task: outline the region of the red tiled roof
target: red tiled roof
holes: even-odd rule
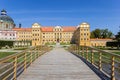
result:
[[[63,26],[65,27],[62,27],[64,32],[71,32],[76,30],[76,27],[72,26],[74,27],[70,26],[71,27],[67,26]]]
[[[32,31],[32,28],[14,28],[11,30],[18,31]]]
[[[53,32],[53,27],[41,27],[41,31],[44,32]]]
[[[65,32],[72,32],[76,30],[76,27],[72,26],[64,26],[62,28],[64,33]],[[53,32],[54,27],[48,26],[44,26],[46,27],[41,27],[41,31],[44,32]],[[14,31],[32,31],[32,28],[13,28]]]
[[[112,41],[112,39],[105,39],[97,38],[93,38],[89,40],[94,41],[96,40],[97,41]]]

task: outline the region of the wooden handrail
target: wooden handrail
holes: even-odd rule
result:
[[[104,51],[100,49],[88,46],[85,46],[94,50],[96,50],[105,54],[109,54],[113,56],[118,57],[120,58],[120,55],[109,52]]]
[[[32,47],[21,52],[17,53],[14,54],[1,59],[0,60],[0,69],[2,69],[2,71],[0,71],[0,80],[9,80],[7,79],[17,80],[17,77],[19,74],[20,73],[27,70],[25,69],[30,65],[31,65],[33,61],[37,59],[41,54],[43,54],[48,51],[52,49],[46,46],[35,46],[37,47]],[[6,66],[1,66],[1,65],[5,65]],[[12,63],[9,65],[7,64]],[[46,47],[47,49],[48,50],[45,49]],[[44,49],[44,53],[43,51]]]
[[[99,69],[97,70],[99,70],[106,74],[106,76],[110,77],[111,79],[112,80],[119,80],[120,76],[120,66],[119,68],[120,64],[120,61],[119,63],[120,59],[120,55],[113,53],[104,51],[93,47],[88,46],[84,46],[73,45],[67,50],[71,50],[69,51],[77,55],[83,57],[81,58],[87,59],[85,60],[91,63],[91,65],[92,65],[97,68]],[[108,68],[109,68],[108,71],[109,69],[109,73],[107,72],[106,71],[106,70]],[[104,69],[106,65],[108,65],[108,67],[107,67]],[[77,48],[74,47],[76,46],[80,47],[78,48]],[[81,54],[77,54],[76,52],[80,53]],[[79,51],[76,51],[76,48],[77,49]],[[78,49],[81,48],[81,52],[80,49]],[[109,67],[110,65],[112,67]],[[75,51],[74,49],[74,48],[75,48]]]

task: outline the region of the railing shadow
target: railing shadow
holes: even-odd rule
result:
[[[92,69],[102,80],[120,80],[120,61],[119,63],[120,59],[120,55],[119,55],[109,52],[104,51],[93,47],[87,46],[85,46],[73,45],[69,47],[68,50],[68,51],[72,53],[78,57]]]
[[[89,62],[87,60],[76,54],[71,52],[71,53],[83,61],[90,69],[96,73],[96,75],[100,77],[101,79],[102,80],[112,80],[107,76],[105,75],[107,74],[105,74],[99,70],[99,69],[94,66]]]

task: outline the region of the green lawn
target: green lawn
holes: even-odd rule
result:
[[[113,52],[115,53],[120,55],[120,52]]]
[[[17,52],[0,52],[0,59],[13,54]]]
[[[26,50],[28,48],[26,47],[24,48],[16,48],[13,50]]]

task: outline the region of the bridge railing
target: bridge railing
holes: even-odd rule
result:
[[[2,59],[0,59],[0,80],[17,80],[17,76],[19,76],[22,72],[26,70],[27,67],[31,65],[34,60],[35,60],[41,55],[45,53],[50,50],[52,49],[46,46],[35,46],[37,47],[32,47],[22,52],[17,53],[13,55],[6,57]]]
[[[80,46],[72,45],[73,46],[69,47],[69,51],[83,58],[90,63],[92,63],[90,64],[97,68],[101,71],[112,80],[119,80],[120,78],[120,55],[118,55],[114,53],[104,51],[93,47],[84,46]]]

